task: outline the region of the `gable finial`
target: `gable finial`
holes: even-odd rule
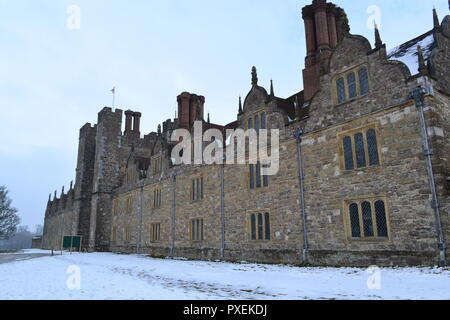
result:
[[[424,57],[422,47],[421,49],[420,44],[417,49],[418,53],[418,62],[419,66],[418,70],[420,74],[425,75],[427,72],[427,66],[426,66]]]
[[[270,92],[270,96],[273,97],[275,96],[274,91],[273,81],[271,78]]]
[[[243,113],[242,103],[241,96],[239,96],[239,112],[238,110],[239,114],[241,114]]]
[[[157,132],[159,136],[161,133],[161,124],[159,124],[157,128]]]
[[[257,70],[255,66],[253,66],[252,69],[252,85],[255,86],[258,84]]]
[[[379,49],[380,48],[381,48],[383,44],[381,38],[378,26],[374,21],[375,38],[375,48]]]
[[[210,113],[208,113],[207,119],[207,123],[210,123]]]
[[[70,192],[73,188],[73,179],[70,183],[70,190],[69,188]]]
[[[433,16],[434,30],[436,31],[440,31],[440,24],[436,8],[434,6],[433,11]]]

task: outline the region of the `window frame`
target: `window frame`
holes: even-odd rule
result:
[[[363,63],[339,73],[332,78],[331,83],[331,90],[333,105],[338,106],[357,100],[366,96],[371,93],[371,82],[370,73],[371,75],[370,69],[367,63]],[[366,67],[367,73],[368,93],[361,94],[360,70]],[[339,101],[338,92],[338,85],[337,81],[342,78],[344,83],[345,101],[341,102]],[[356,96],[351,98],[350,94],[349,77],[350,73],[354,73],[355,80]]]
[[[150,228],[149,233],[150,239],[150,243],[156,243],[161,241],[161,223],[159,222],[154,222],[150,223]],[[155,236],[155,232],[156,230],[156,234]]]
[[[379,123],[372,123],[353,129],[344,131],[338,134],[338,145],[339,143],[338,152],[340,161],[340,167],[341,173],[348,173],[355,172],[383,167],[382,146],[381,132]],[[364,147],[365,163],[365,167],[358,167],[358,155],[356,151],[355,135],[362,132]],[[374,165],[371,164],[372,162],[367,135],[370,130],[374,130],[377,146],[378,164]],[[352,150],[353,169],[347,169],[346,153],[344,147],[344,140],[347,136],[350,138]]]
[[[373,197],[362,197],[357,199],[347,200],[343,201],[344,211],[344,220],[345,232],[347,241],[352,242],[392,242],[392,229],[391,229],[389,204],[386,196],[379,196]],[[386,224],[387,237],[380,237],[379,233],[377,217],[375,205],[377,201],[382,201],[384,204]],[[373,236],[365,236],[364,222],[362,208],[362,203],[369,202],[371,207],[372,227],[373,232]],[[359,224],[359,229],[360,237],[353,237],[352,228],[351,218],[350,213],[350,205],[357,204],[358,208]]]
[[[191,218],[189,222],[189,240],[192,242],[201,242],[205,241],[205,225],[204,218]],[[200,228],[201,232],[199,235],[201,237],[194,237],[194,231],[196,231],[198,234],[198,230],[195,230],[194,229],[194,222],[196,225],[198,221],[200,224],[201,230]]]
[[[203,175],[199,176],[191,177],[190,182],[190,200],[191,202],[195,202],[202,201],[204,198],[204,186],[205,184]],[[200,197],[199,195],[200,192]]]
[[[273,236],[273,222],[272,215],[270,210],[261,210],[257,211],[247,212],[247,240],[252,243],[265,243],[272,242],[274,237]],[[259,215],[263,216],[262,217],[262,232],[260,235],[259,220]],[[253,230],[253,216],[255,221],[255,230]],[[269,223],[268,230],[267,227],[267,214]],[[266,236],[269,230],[269,240]],[[255,234],[255,239],[253,239],[253,234]],[[262,239],[259,238],[262,237]]]

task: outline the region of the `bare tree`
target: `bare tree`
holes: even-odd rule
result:
[[[20,218],[17,214],[17,209],[11,207],[12,200],[8,196],[8,191],[5,186],[0,186],[0,239],[4,240],[9,238],[14,235],[20,222]]]

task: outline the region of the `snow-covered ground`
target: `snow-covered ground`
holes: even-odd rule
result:
[[[119,255],[107,253],[75,254],[65,253],[61,256],[48,256],[0,264],[0,299],[114,299],[145,299],[156,300],[179,299],[183,300],[214,299],[344,299],[450,299],[450,269],[434,268],[407,268],[370,270],[355,268],[303,268],[291,266],[248,264],[241,264],[155,259],[140,255]],[[50,253],[35,250],[24,252],[34,254]]]

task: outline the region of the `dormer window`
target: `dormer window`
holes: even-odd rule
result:
[[[333,82],[333,93],[335,104],[342,104],[344,103],[365,95],[370,92],[369,83],[368,70],[366,66],[361,66],[350,70],[338,76]]]

